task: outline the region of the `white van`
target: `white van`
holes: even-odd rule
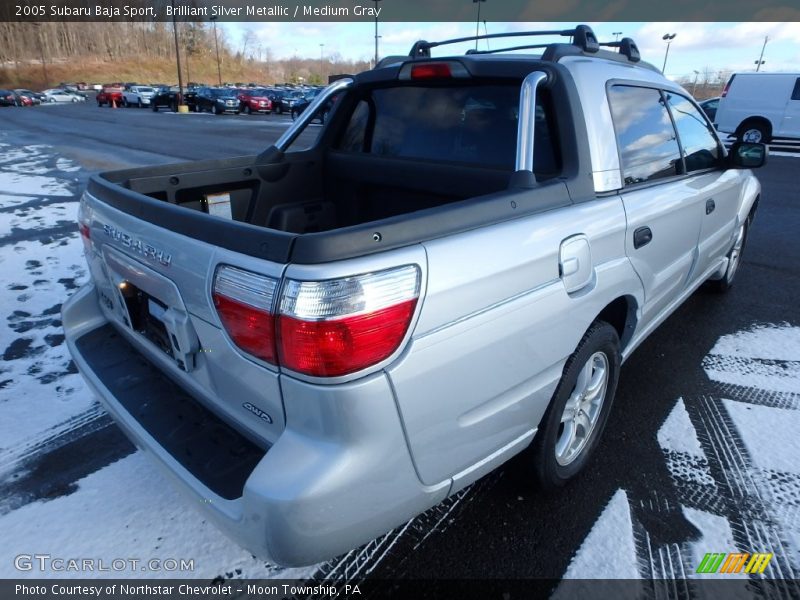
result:
[[[800,138],[800,73],[762,73],[750,72],[733,74],[723,90],[715,119],[715,125],[720,132],[736,135],[740,141],[755,142],[767,142],[774,138]]]

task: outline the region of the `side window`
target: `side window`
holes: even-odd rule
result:
[[[663,93],[667,99],[674,121],[682,148],[687,173],[712,168],[717,167],[721,155],[719,145],[704,115],[685,97],[669,92]]]
[[[793,100],[800,100],[800,78],[798,78],[795,83],[795,84],[791,98]]]
[[[660,91],[654,89],[630,86],[616,85],[609,90],[608,97],[619,146],[624,182],[629,185],[650,181],[681,174],[682,164],[680,152],[674,128]]]

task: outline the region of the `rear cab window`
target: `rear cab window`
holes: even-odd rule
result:
[[[402,85],[363,90],[336,147],[339,151],[370,154],[377,156],[471,165],[513,171],[516,157],[520,83],[479,83],[471,82],[454,85]],[[561,168],[550,104],[544,93],[537,95],[534,167],[538,180],[556,176]]]

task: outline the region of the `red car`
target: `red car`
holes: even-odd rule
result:
[[[109,107],[113,106],[112,102],[116,104],[116,106],[122,106],[123,94],[123,89],[119,87],[104,86],[102,90],[97,94],[96,99],[99,107],[101,107],[108,103]]]
[[[240,110],[248,114],[259,113],[269,114],[272,110],[272,102],[266,95],[266,91],[259,89],[242,90],[238,95],[240,103]]]

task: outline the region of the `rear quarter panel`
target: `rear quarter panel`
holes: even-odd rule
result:
[[[389,371],[415,464],[421,479],[428,486],[454,475],[461,486],[486,471],[482,468],[469,475],[476,464],[518,440],[529,442],[551,398],[566,361],[595,317],[609,302],[623,294],[641,298],[640,283],[630,265],[624,250],[625,214],[618,195],[559,209],[424,243],[428,258],[428,285],[424,304],[408,351]],[[584,233],[590,240],[594,271],[593,281],[584,289],[568,295],[559,274],[559,247],[564,238]],[[509,457],[501,453],[491,459],[501,462]]]

